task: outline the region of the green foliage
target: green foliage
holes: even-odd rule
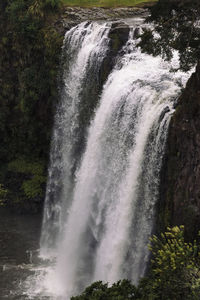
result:
[[[142,300],[200,300],[200,244],[195,241],[192,243],[184,241],[184,226],[176,227],[168,228],[166,232],[161,234],[160,237],[154,236],[150,239],[151,243],[149,247],[152,254],[152,258],[149,271],[148,276],[142,279],[137,287],[133,285],[127,280],[123,280],[116,283],[109,287],[101,282],[94,283],[84,291],[81,295],[71,298],[71,300]]]
[[[176,226],[172,228],[168,228],[167,232],[161,234],[161,239],[155,236],[149,240],[152,242],[149,248],[155,258],[152,262],[154,267],[153,270],[154,274],[159,276],[157,277],[162,277],[163,270],[165,270],[169,273],[176,271],[183,267],[187,269],[194,268],[196,262],[195,261],[196,257],[198,257],[198,248],[196,242],[192,243],[186,243],[184,240],[184,226],[180,227]],[[188,264],[189,261],[189,266]]]
[[[33,178],[29,180],[24,181],[22,185],[22,188],[25,194],[29,199],[39,197],[37,196],[41,197],[43,194],[43,190],[41,184],[45,183],[46,182],[46,178],[43,176],[35,175],[37,176],[33,176]]]
[[[200,252],[199,244],[197,245],[196,239],[193,243],[185,242],[184,235],[184,226],[168,228],[168,231],[163,234],[159,238],[155,236],[151,239],[151,244],[149,247],[153,255],[151,277],[152,275],[151,284],[151,288],[156,299],[199,299],[200,293]]]
[[[34,16],[38,16],[39,18],[44,17],[45,14],[50,11],[54,11],[58,9],[59,8],[61,4],[61,0],[47,0],[43,1],[39,0],[34,0],[29,7],[28,10],[29,13]]]
[[[23,158],[22,157],[17,159],[13,161],[11,161],[8,165],[8,169],[11,171],[24,174],[30,174],[28,173],[35,175],[42,175],[44,170],[44,166],[41,163],[37,162],[31,162],[27,161]]]
[[[130,6],[128,7],[134,6],[139,4],[144,3],[152,2],[152,0],[63,0],[64,3],[69,6],[73,6],[88,7],[117,7]]]
[[[155,28],[147,30],[145,32],[141,37],[141,41],[139,44],[145,52],[155,55],[162,55],[164,59],[170,60],[172,57],[172,52],[175,48],[180,54],[180,68],[187,71],[189,69],[200,59],[200,27],[196,25],[200,17],[200,1],[190,0],[160,0],[156,6],[152,8],[152,15],[148,20],[155,22]],[[153,36],[156,32],[156,38]]]
[[[127,280],[123,280],[113,284],[112,286],[108,287],[108,283],[104,284],[101,281],[93,283],[92,285],[85,289],[85,290],[82,295],[70,298],[72,299],[70,300],[126,300],[130,299],[131,300],[137,299],[136,297],[137,292],[137,288],[130,283],[131,282]]]
[[[37,199],[43,196],[43,185],[46,181],[46,177],[44,174],[44,166],[42,162],[35,162],[27,161],[23,158],[19,158],[19,159],[13,161],[8,164],[8,170],[16,174],[15,176],[18,174],[22,174],[21,186],[21,190],[22,190],[26,198],[31,199]]]
[[[200,253],[199,255],[200,245],[195,241],[192,243],[184,241],[184,226],[177,227],[167,228],[167,232],[161,234],[159,238],[154,235],[151,239],[151,244],[149,247],[153,257],[151,261],[150,271],[147,277],[142,279],[139,284],[138,288],[140,291],[140,299],[145,300],[143,299],[159,300],[157,299],[170,300],[172,299],[177,300],[197,300],[200,296]]]
[[[51,132],[53,120],[53,111],[57,98],[57,76],[63,36],[52,25],[58,17],[58,11],[61,1],[55,0],[50,1],[34,0],[6,0],[0,3],[0,30],[1,32],[0,41],[0,137],[1,142],[0,149],[0,165],[3,170],[1,174],[1,181],[10,192],[10,199],[9,203],[16,201],[16,198],[21,199],[28,197],[29,199],[34,198],[38,195],[44,195],[44,178],[40,178],[40,173],[24,181],[22,172],[18,178],[13,170],[10,174],[10,163],[23,157],[26,162],[31,161],[39,161],[47,168]]]
[[[46,0],[43,7],[47,8],[48,7],[52,9],[59,8],[61,4],[61,1],[59,0]]]

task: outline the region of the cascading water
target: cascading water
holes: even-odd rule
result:
[[[141,53],[140,49],[136,47],[138,41],[134,36],[135,28],[142,23],[142,19],[134,19],[131,26],[129,39],[123,50],[123,55],[118,60],[105,85],[88,131],[87,142],[73,181],[72,170],[76,158],[73,148],[77,141],[77,127],[79,126],[80,108],[82,104],[81,91],[88,88],[89,82],[82,84],[89,74],[93,63],[98,69],[107,50],[109,26],[105,24],[82,24],[68,32],[66,36],[63,51],[71,60],[64,73],[65,88],[62,92],[62,100],[57,113],[52,148],[42,236],[42,254],[51,247],[51,240],[55,240],[55,234],[58,241],[56,251],[56,267],[47,274],[43,284],[53,299],[69,299],[71,295],[79,292],[93,281],[102,280],[111,283],[124,278],[130,279],[135,283],[145,274],[149,254],[147,247],[149,237],[152,233],[154,223],[155,205],[158,199],[159,177],[169,122],[174,109],[174,101],[190,75],[179,72],[174,73],[169,72],[171,65],[165,62],[159,57],[154,57]],[[61,184],[61,193],[57,193]]]
[[[62,84],[60,88],[61,100],[58,106],[55,122],[54,130],[51,148],[50,164],[46,195],[42,234],[41,241],[41,251],[44,256],[55,247],[58,236],[62,229],[63,220],[66,220],[67,210],[71,202],[71,195],[73,187],[73,174],[75,171],[78,158],[76,152],[78,152],[77,147],[82,141],[83,135],[80,121],[81,115],[81,109],[92,93],[91,89],[98,84],[98,77],[97,75],[107,51],[109,42],[108,35],[110,27],[107,23],[102,25],[95,23],[90,23],[85,22],[72,29],[66,33],[63,46],[62,66],[63,70],[62,80]]]

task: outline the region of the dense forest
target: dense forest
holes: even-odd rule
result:
[[[60,50],[62,43],[62,36],[52,27],[52,21],[59,12],[59,1],[23,1],[19,0],[13,1],[1,1],[0,8],[1,19],[0,20],[1,39],[0,46],[0,70],[1,74],[0,87],[1,92],[0,99],[0,138],[1,142],[0,151],[0,188],[1,202],[20,211],[37,211],[41,206],[42,199],[44,198],[44,188],[46,180],[46,172],[48,161],[49,149],[54,109],[57,98],[57,88],[56,84],[58,72]]]

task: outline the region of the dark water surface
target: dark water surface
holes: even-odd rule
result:
[[[6,299],[10,300],[15,299],[29,299],[20,292],[20,286],[26,278],[27,276],[31,275],[31,266],[38,249],[39,249],[39,240],[41,227],[41,223],[42,215],[17,215],[8,211],[8,209],[0,207],[0,299]]]

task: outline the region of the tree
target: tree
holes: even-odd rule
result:
[[[155,28],[146,30],[141,37],[141,41],[139,44],[144,51],[150,54],[157,55],[162,55],[164,59],[171,60],[173,50],[177,50],[180,55],[180,68],[184,70],[190,69],[200,58],[200,26],[199,22],[200,16],[200,4],[199,0],[159,0],[157,4],[151,9],[151,17],[147,20],[155,23]]]
[[[191,299],[192,300],[199,299],[200,295],[200,246],[195,239],[192,243],[184,241],[184,226],[176,226],[172,228],[167,228],[167,232],[162,233],[160,237],[154,236],[150,239],[151,243],[149,248],[153,256],[151,263],[151,268],[148,286],[150,285],[149,295],[152,295],[152,299],[172,299],[177,300],[182,299],[187,300]],[[141,282],[140,289],[142,286],[146,290],[143,283]]]
[[[109,287],[107,282],[106,284],[102,283],[101,281],[93,283],[92,285],[86,288],[84,292],[80,296],[72,297],[71,300],[128,300],[126,299],[134,300],[138,299],[137,296],[137,288],[133,285],[127,280],[121,280],[123,281],[118,281],[118,282]]]

